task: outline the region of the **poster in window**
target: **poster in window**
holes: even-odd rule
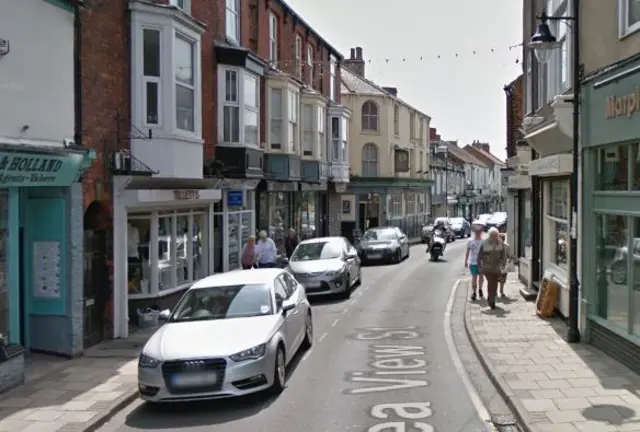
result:
[[[52,241],[33,242],[33,296],[39,298],[49,298],[51,299],[60,298],[60,242]]]

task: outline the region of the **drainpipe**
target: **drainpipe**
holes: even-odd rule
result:
[[[82,25],[80,11],[82,0],[73,0],[74,18],[74,77],[74,106],[75,112],[74,141],[77,146],[82,146],[82,136],[83,126],[82,121],[83,117],[82,72],[81,52],[82,46]]]

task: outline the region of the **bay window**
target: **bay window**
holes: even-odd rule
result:
[[[175,36],[174,47],[175,87],[176,103],[176,125],[177,129],[189,132],[195,132],[195,77],[194,73],[195,67],[195,43],[177,32]]]
[[[565,20],[554,20],[549,22],[552,31],[561,45],[560,49],[554,51],[548,63],[544,67],[540,74],[542,79],[543,74],[545,80],[544,87],[540,87],[539,94],[541,99],[547,99],[542,102],[547,102],[553,100],[554,96],[563,93],[571,87],[569,73],[569,57],[568,52],[569,44],[568,35],[569,27]],[[569,0],[550,0],[547,9],[548,16],[568,16],[568,4]]]
[[[325,151],[327,143],[326,140],[326,111],[324,107],[319,107],[317,112],[318,116],[317,120],[319,140],[318,145],[318,152],[317,152],[319,159],[324,160],[325,156]]]
[[[329,92],[331,101],[335,102],[336,98],[336,90],[337,82],[336,84],[337,66],[337,60],[334,56],[330,56],[330,77],[329,88],[330,86]]]
[[[270,148],[276,150],[282,150],[283,126],[283,113],[284,109],[283,102],[283,96],[284,90],[280,88],[270,88]]]
[[[310,104],[302,104],[302,156],[313,156],[314,142],[315,135],[314,130],[314,106]]]
[[[288,94],[288,103],[287,107],[288,115],[288,152],[295,154],[298,152],[299,132],[299,118],[298,114],[299,104],[299,94],[295,92],[289,91]]]
[[[146,28],[142,30],[143,46],[143,90],[144,94],[143,101],[143,118],[144,126],[149,127],[156,127],[161,125],[160,110],[161,69],[161,31],[157,29]]]
[[[226,0],[226,7],[225,22],[226,34],[226,38],[237,43],[240,43],[239,1],[241,0]]]
[[[332,117],[331,120],[331,160],[336,162],[340,161],[341,152],[340,146],[341,142],[340,127],[340,117]]]
[[[340,138],[341,160],[344,163],[348,163],[348,151],[347,147],[348,135],[348,120],[342,116],[340,124],[341,125],[340,130]]]
[[[255,147],[259,146],[259,78],[244,69],[220,67],[219,72],[219,89],[220,101],[219,120],[222,143],[228,145],[237,145]]]

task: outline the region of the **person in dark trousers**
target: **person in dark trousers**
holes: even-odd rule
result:
[[[499,237],[499,231],[495,228],[491,228],[488,232],[488,238],[482,242],[478,255],[478,264],[481,275],[483,273],[487,280],[487,300],[491,309],[496,309],[496,299],[499,282],[505,270],[507,263],[507,253],[506,248]]]
[[[289,229],[288,234],[285,240],[285,252],[287,258],[291,258],[294,251],[300,242],[300,240],[295,229]]]

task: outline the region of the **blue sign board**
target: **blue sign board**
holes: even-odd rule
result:
[[[242,190],[231,190],[227,191],[227,205],[230,207],[242,207],[244,204],[244,194]]]

